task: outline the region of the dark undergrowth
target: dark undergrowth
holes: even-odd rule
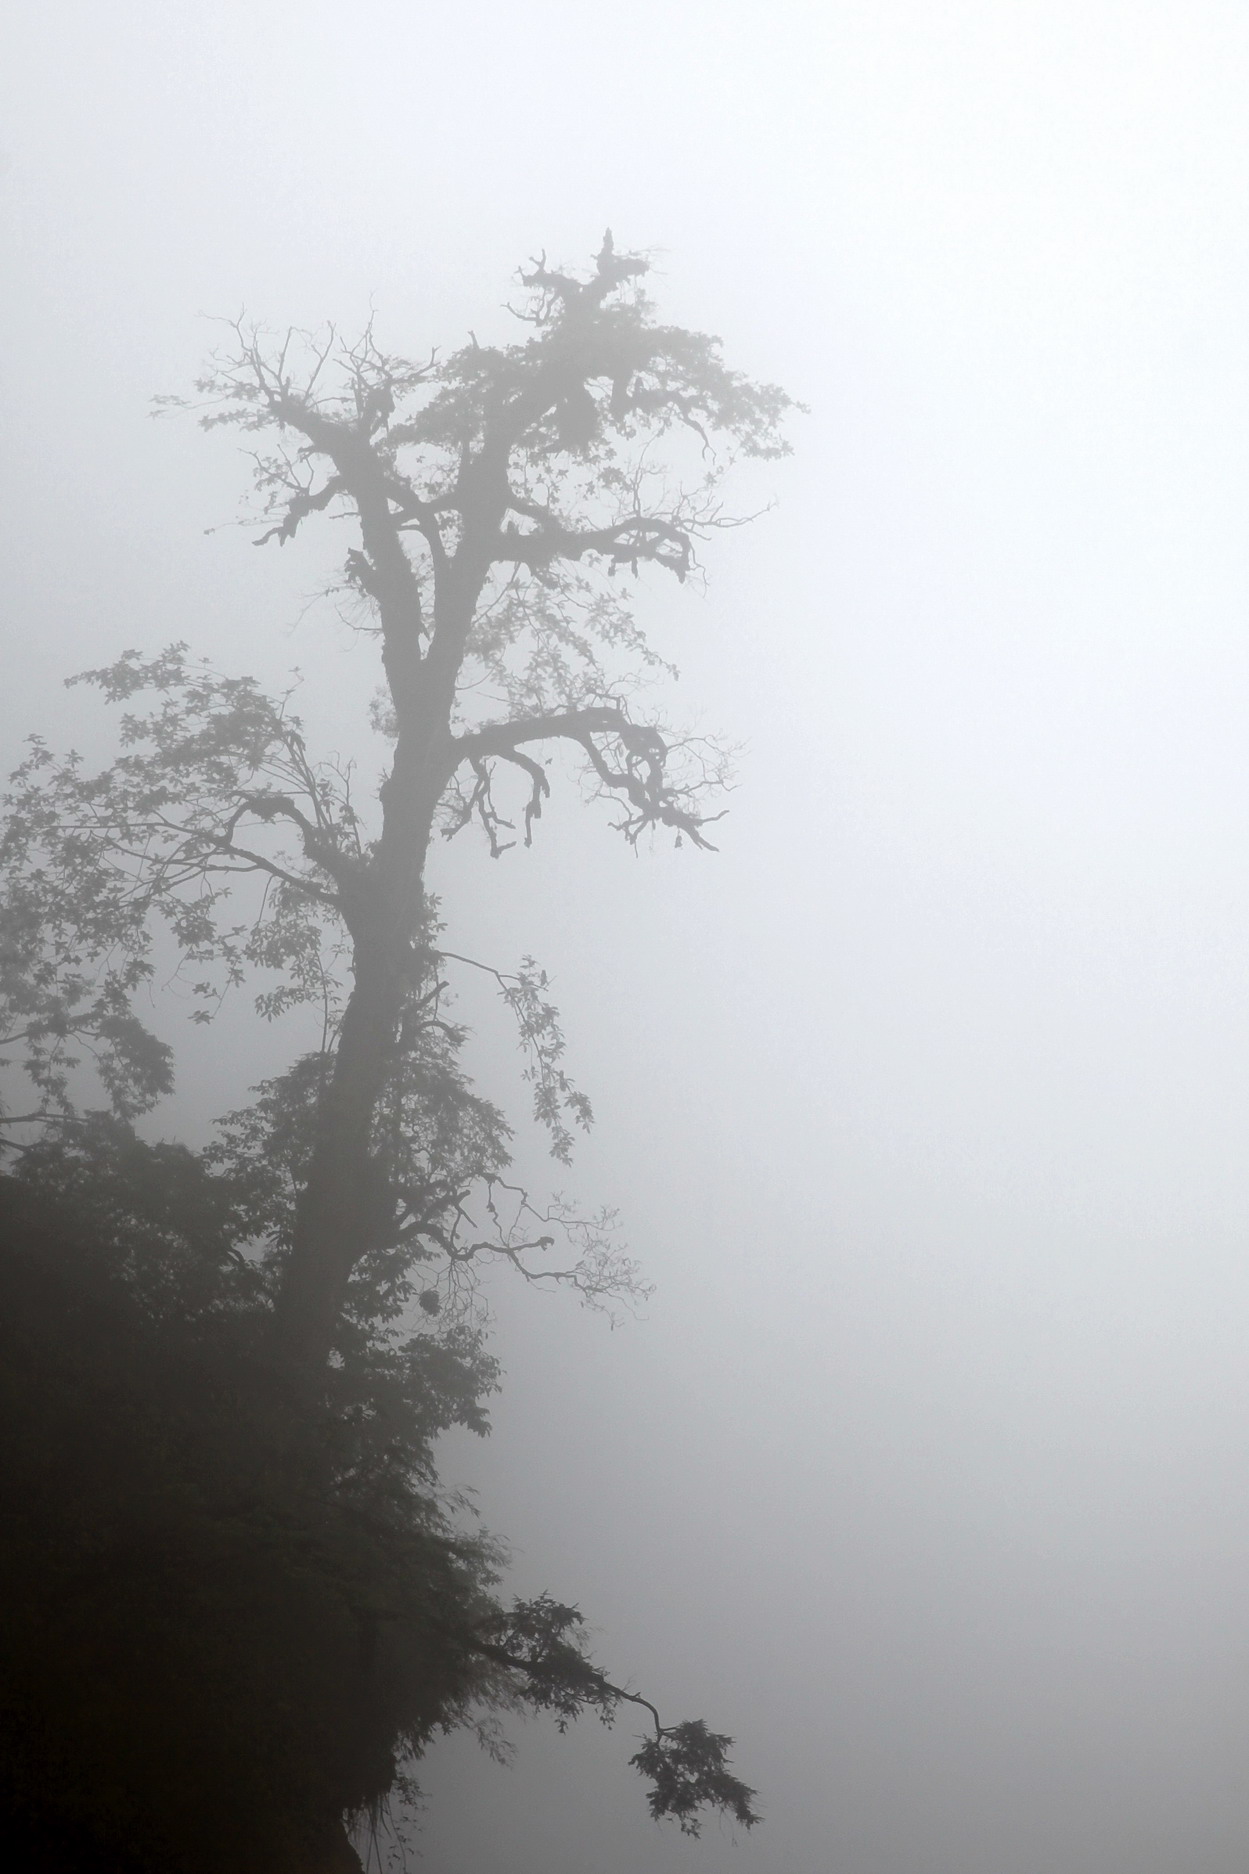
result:
[[[356,1867],[340,1818],[378,1803],[393,1785],[398,1764],[487,1690],[469,1637],[492,1611],[490,1549],[459,1536],[411,1472],[312,1452],[292,1466],[295,1407],[260,1354],[265,1305],[155,1311],[117,1271],[116,1245],[84,1208],[5,1176],[0,1196],[0,1859],[36,1874],[298,1874]]]

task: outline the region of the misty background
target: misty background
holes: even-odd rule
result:
[[[599,1114],[564,1188],[618,1207],[657,1293],[616,1330],[564,1299],[498,1290],[498,1345],[507,1374],[489,1444],[449,1444],[446,1464],[515,1547],[514,1588],[578,1600],[598,1630],[598,1656],[662,1705],[731,1732],[768,1818],[754,1836],[689,1842],[648,1822],[628,1733],[517,1724],[511,1769],[456,1738],[425,1764],[424,1866],[457,1874],[1242,1874],[1249,1859],[1249,1377],[1249,14],[1233,4],[1014,3],[482,4],[51,3],[9,10],[3,88],[3,745],[11,767],[29,730],[102,754],[113,725],[64,675],[172,639],[275,684],[298,665],[313,738],[351,754],[374,682],[372,655],[315,596],[342,557],[328,530],[259,554],[232,525],[248,475],[230,440],[147,418],[151,394],[187,389],[214,335],[200,314],[362,325],[402,353],[506,334],[509,280],[531,253],[585,263],[610,222],[619,247],[651,250],[663,316],[723,335],[729,361],[807,401],[794,460],[767,472],[776,510],[709,547],[706,594],[649,583],[640,605],[683,670],[672,712],[744,744],[720,854],[627,849],[570,785],[556,792],[533,849],[493,863],[465,837],[438,859],[454,936],[503,968],[531,949],[553,976],[574,1072]],[[207,1038],[170,1011],[164,1032],[184,1049],[180,1099],[157,1123],[193,1138],[292,1047],[237,1006]],[[506,1019],[468,993],[483,1081],[525,1103]]]

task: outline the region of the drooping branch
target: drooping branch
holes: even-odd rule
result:
[[[514,823],[500,815],[494,800],[492,773],[487,758],[469,756],[469,762],[475,777],[472,790],[450,808],[444,832],[449,839],[476,818],[486,834],[492,857],[497,858],[513,846],[515,842],[499,840],[500,830],[514,831]],[[530,794],[524,808],[524,845],[531,846],[533,821],[541,817],[543,800],[551,793],[549,783],[541,765],[514,749],[498,751],[498,758],[518,767],[530,777]]]
[[[723,815],[700,815],[681,803],[682,792],[667,777],[668,744],[656,728],[634,722],[620,706],[601,705],[489,725],[454,739],[451,771],[466,760],[478,767],[491,756],[515,761],[520,744],[561,739],[574,742],[584,751],[601,785],[628,800],[630,810],[620,827],[633,844],[648,826],[667,825],[704,850],[715,850],[700,829]],[[621,760],[614,764],[603,746],[620,748]]]
[[[675,1818],[684,1834],[699,1835],[703,1809],[722,1812],[747,1830],[760,1822],[755,1791],[732,1773],[728,1762],[733,1739],[711,1731],[702,1719],[666,1725],[652,1700],[616,1684],[586,1655],[580,1632],[585,1623],[578,1609],[542,1595],[531,1601],[517,1601],[508,1614],[486,1625],[475,1645],[482,1657],[520,1678],[522,1698],[541,1709],[551,1710],[561,1731],[588,1709],[610,1724],[622,1704],[631,1704],[646,1712],[653,1730],[630,1761],[652,1784],[648,1803],[655,1819]]]
[[[563,1115],[569,1114],[580,1129],[589,1130],[593,1117],[590,1100],[574,1085],[562,1064],[566,1045],[557,1009],[547,996],[551,981],[532,956],[522,957],[518,971],[508,972],[455,952],[435,950],[431,957],[466,965],[492,977],[516,1025],[528,1063],[523,1076],[534,1088],[534,1117],[550,1134],[552,1155],[565,1164],[571,1161],[572,1137]],[[536,1215],[525,1194],[520,1192],[522,1211],[531,1218]],[[494,1214],[492,1195],[486,1206]],[[553,1213],[548,1213],[541,1221],[551,1221]]]

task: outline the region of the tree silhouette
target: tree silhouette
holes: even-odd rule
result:
[[[705,848],[728,767],[722,750],[639,710],[642,695],[667,670],[633,612],[637,576],[650,566],[686,582],[705,540],[742,520],[723,506],[725,479],[738,457],[779,457],[790,398],[727,367],[716,339],[661,323],[642,287],[647,261],[616,252],[609,232],[587,278],[535,262],[521,274],[523,339],[412,362],[331,330],[271,337],[239,321],[196,389],[200,422],[241,430],[253,452],[259,545],[283,544],[320,518],[346,520],[353,534],[338,590],[379,652],[382,687],[372,720],[390,746],[376,800],[362,800],[351,768],[311,753],[292,701],[194,660],[183,643],[150,657],[132,651],[81,678],[124,707],[119,757],[99,773],[35,740],[14,778],[4,839],[0,974],[5,1059],[23,1068],[35,1097],[14,1102],[1,1120],[25,1181],[59,1193],[123,1261],[132,1292],[188,1297],[189,1269],[200,1270],[197,1306],[251,1317],[303,1423],[371,1425],[317,1477],[322,1492],[365,1470],[398,1478],[430,1473],[431,1407],[405,1442],[405,1379],[443,1349],[444,1422],[472,1416],[485,1368],[459,1300],[485,1257],[502,1257],[530,1280],[563,1282],[593,1301],[637,1291],[637,1270],[616,1248],[606,1219],[535,1204],[509,1180],[509,1125],[460,1067],[463,1030],[449,1017],[448,972],[470,961],[447,952],[426,874],[432,843],[476,825],[494,855],[533,835],[548,794],[551,751],[569,748],[629,842],[657,831]],[[250,982],[264,1018],[307,1004],[321,1012],[321,1041],[226,1119],[206,1154],[154,1158],[131,1125],[173,1087],[173,1050],[148,1027],[141,1000],[172,945],[196,1021],[210,1021],[223,994]],[[461,1627],[479,1690],[490,1677],[566,1718],[588,1704],[607,1714],[628,1698],[584,1658],[574,1610],[546,1600],[505,1613],[483,1600]],[[727,1740],[698,1723],[665,1728],[654,1715],[654,1735],[634,1760],[653,1783],[652,1808],[690,1828],[708,1802],[750,1824],[752,1794],[726,1770]],[[514,973],[492,972],[518,1026],[537,1115],[562,1160],[591,1111],[564,1069],[562,1032],[541,970],[527,958]],[[83,1113],[93,1077],[113,1117]],[[216,1250],[194,1248],[212,1216]]]

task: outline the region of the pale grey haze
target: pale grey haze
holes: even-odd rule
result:
[[[246,475],[230,441],[146,417],[150,393],[184,389],[213,336],[201,313],[359,324],[373,307],[384,344],[413,352],[503,330],[511,270],[533,252],[588,261],[604,229],[654,254],[664,310],[724,336],[730,359],[808,402],[794,457],[757,484],[776,509],[710,550],[707,594],[647,588],[690,715],[745,744],[720,854],[629,850],[566,788],[530,854],[447,849],[439,873],[459,934],[504,964],[532,949],[554,976],[576,1070],[600,1116],[567,1187],[616,1205],[658,1291],[640,1319],[613,1330],[563,1299],[499,1294],[505,1385],[491,1443],[447,1452],[516,1549],[515,1585],[579,1600],[605,1658],[664,1704],[730,1730],[768,1818],[753,1836],[688,1843],[648,1822],[626,1735],[521,1725],[510,1769],[455,1740],[425,1767],[424,1867],[459,1874],[1244,1874],[1249,1838],[1249,12],[1209,0],[583,4],[49,2],[9,9],[3,80],[5,747],[32,729],[102,747],[102,719],[63,674],[181,636],[225,666],[274,679],[298,664],[317,731],[347,751],[371,684],[332,609],[308,603],[335,565],[332,537],[258,554],[231,522]],[[188,1058],[179,1124],[193,1134],[267,1067],[276,1038],[237,1011]],[[513,1071],[508,1038],[483,1002],[479,1043],[493,1075]]]

